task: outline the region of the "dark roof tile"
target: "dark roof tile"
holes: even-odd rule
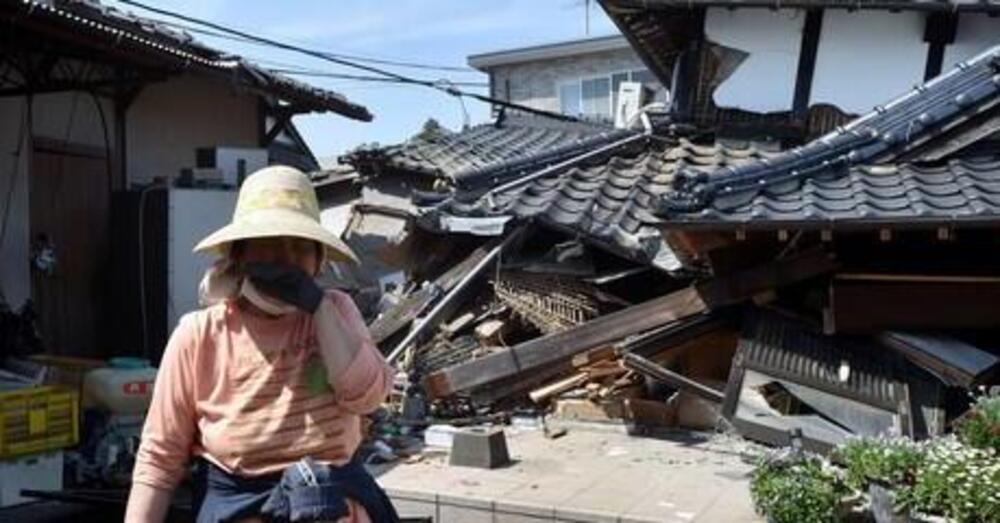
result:
[[[753,193],[743,192],[716,198],[711,205],[698,213],[677,217],[663,224],[667,227],[688,228],[728,228],[732,226],[771,228],[794,226],[801,228],[819,228],[840,225],[895,221],[903,224],[950,225],[954,222],[979,222],[992,225],[1000,222],[1000,160],[954,160],[942,165],[905,164],[855,167],[846,175],[834,179],[816,178],[802,180],[790,191],[786,190],[787,183]]]
[[[727,164],[736,164],[761,158],[765,153],[753,147],[733,148],[721,145],[707,146],[681,140],[670,144],[654,142],[640,149],[622,152],[598,162],[581,165],[535,180],[492,197],[495,207],[490,207],[488,198],[457,198],[450,205],[437,211],[463,216],[512,215],[523,218],[531,218],[589,237],[639,262],[666,264],[668,270],[677,269],[679,265],[653,225],[652,209],[671,188],[672,178],[678,169],[697,165],[708,170]]]
[[[483,124],[458,132],[449,131],[429,122],[421,133],[400,144],[388,146],[363,146],[345,155],[343,161],[351,164],[364,173],[384,172],[391,171],[444,178],[454,185],[463,189],[483,189],[501,183],[506,179],[579,154],[587,150],[627,136],[631,131],[614,129],[593,124],[549,121],[534,117],[507,117],[495,123]]]

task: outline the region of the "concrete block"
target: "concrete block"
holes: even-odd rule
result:
[[[435,522],[447,523],[451,522],[458,523],[492,523],[494,516],[493,502],[489,500],[442,495],[439,499],[438,510],[438,518]]]
[[[383,487],[387,494],[394,500],[399,499],[413,501],[422,501],[436,504],[438,499],[438,494],[432,491],[403,488],[383,485]]]
[[[586,523],[618,523],[619,519],[619,515],[613,512],[596,510],[581,510],[569,507],[563,508],[557,507],[555,513],[555,520],[561,522]]]
[[[477,427],[461,430],[454,434],[449,465],[456,466],[464,466],[491,469],[500,467],[510,463],[510,458],[508,453],[504,431],[499,428],[481,428]]]
[[[438,519],[437,504],[433,502],[408,500],[406,499],[392,499],[392,503],[401,518],[432,517],[435,521]]]
[[[437,494],[429,492],[417,491],[390,487],[385,489],[390,498],[393,505],[400,516],[404,518],[411,517],[431,517],[437,519]]]
[[[495,505],[495,521],[499,523],[538,523],[555,521],[555,508],[552,506],[537,505],[517,502],[497,501]]]
[[[548,517],[540,517],[517,514],[514,513],[498,512],[494,514],[494,523],[540,523],[556,521],[554,516]]]
[[[635,516],[626,514],[626,515],[620,517],[619,523],[661,523],[664,521],[683,521],[681,520],[666,520],[649,517],[640,516],[636,515]]]

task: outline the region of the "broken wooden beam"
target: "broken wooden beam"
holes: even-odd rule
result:
[[[507,324],[502,320],[496,319],[489,319],[475,327],[474,332],[476,337],[480,344],[485,346],[494,345],[498,343],[502,333]]]
[[[434,328],[444,320],[445,313],[455,300],[470,283],[476,279],[482,272],[499,258],[501,252],[522,236],[524,228],[520,228],[510,233],[503,241],[496,245],[457,281],[447,293],[440,300],[427,315],[418,321],[407,335],[393,350],[385,359],[391,363],[422,335],[429,329]]]
[[[878,278],[859,279],[856,275],[845,279],[835,276],[830,286],[827,305],[824,312],[824,332],[828,334],[841,333],[866,333],[892,329],[943,329],[1000,327],[1000,281],[952,278],[931,282],[924,278],[911,280]]]
[[[380,344],[411,323],[431,303],[441,295],[450,291],[461,279],[487,256],[494,245],[488,244],[476,249],[464,260],[452,267],[438,278],[431,284],[412,292],[401,301],[374,321],[369,328],[375,343]]]
[[[630,353],[624,353],[621,357],[622,363],[625,367],[661,382],[666,383],[680,390],[684,390],[703,398],[721,404],[724,398],[723,393],[661,366],[641,356]]]
[[[621,375],[627,371],[615,361],[609,360],[601,360],[581,371],[568,377],[547,384],[530,392],[528,397],[535,403],[543,403],[552,397],[581,386],[590,381]]]
[[[535,403],[542,403],[546,401],[550,398],[581,386],[587,382],[589,378],[587,373],[582,372],[569,377],[544,386],[529,393],[530,399]]]
[[[463,314],[457,318],[441,327],[441,331],[449,338],[473,323],[475,318],[475,314],[471,312]]]
[[[577,354],[621,340],[629,336],[706,312],[707,308],[695,289],[686,288],[641,304],[606,315],[567,330],[528,341],[506,350],[435,372],[425,378],[424,384],[430,398],[438,398],[484,386],[540,368],[567,362]]]
[[[698,291],[704,301],[712,308],[734,304],[751,299],[759,294],[832,272],[839,266],[836,260],[823,249],[812,249],[783,259],[773,261],[748,269],[742,270],[726,275],[722,275],[698,285]]]

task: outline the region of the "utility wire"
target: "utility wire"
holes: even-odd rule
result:
[[[395,79],[375,76],[355,75],[339,73],[334,73],[315,70],[288,68],[271,68],[268,70],[275,73],[309,77],[317,77],[360,81],[377,82],[403,83]],[[453,81],[449,80],[446,82],[450,85],[472,87],[488,87],[488,83],[480,82],[471,82]]]
[[[398,60],[382,59],[351,54],[341,53],[324,52],[327,56],[348,60],[415,69],[457,72],[462,73],[479,73],[479,71],[469,67],[441,65]],[[208,30],[185,24],[163,20],[158,20],[165,25],[193,33],[237,42],[261,45],[268,45],[253,39],[217,31]],[[130,3],[123,0],[118,0],[124,3]]]
[[[322,60],[394,79],[400,82],[432,88],[456,97],[467,97],[495,105],[557,120],[579,122],[579,119],[561,114],[534,108],[515,103],[461,90],[450,86],[446,83],[415,79],[372,66],[361,64],[334,56],[324,52],[282,42],[268,38],[260,37],[215,23],[152,6],[133,0],[118,0],[122,3],[165,16],[196,24],[284,50],[296,52]]]

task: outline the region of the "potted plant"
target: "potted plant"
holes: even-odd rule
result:
[[[849,490],[839,476],[838,471],[827,462],[819,457],[788,450],[782,450],[762,456],[751,480],[751,495],[757,511],[774,523],[825,522],[844,521],[850,513]]]
[[[897,491],[903,492],[912,485],[917,474],[924,461],[924,451],[921,445],[905,438],[875,438],[851,440],[836,449],[835,458],[845,466],[845,480],[850,488],[867,493],[872,514],[878,523],[892,523],[910,521],[910,508],[907,504],[909,497],[897,495]]]

